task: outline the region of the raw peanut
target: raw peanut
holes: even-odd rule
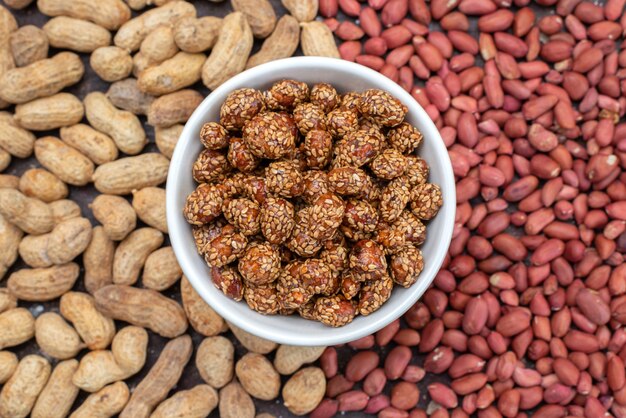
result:
[[[72,406],[79,392],[79,388],[72,383],[72,377],[78,366],[78,361],[73,359],[58,363],[52,372],[45,386],[39,395],[30,415],[33,418],[62,418],[67,417]]]
[[[150,416],[152,418],[167,418],[175,416],[182,418],[201,418],[206,417],[218,406],[218,394],[211,386],[200,384],[191,389],[180,391],[175,394],[161,403]]]
[[[146,57],[141,54],[141,52],[137,52],[132,58],[133,62],[133,66],[132,71],[133,76],[138,78],[145,70],[157,64],[153,63]]]
[[[32,267],[38,268],[64,264],[70,262],[84,251],[91,239],[91,233],[92,229],[90,221],[85,218],[73,218],[57,224],[50,233],[36,236],[30,235],[23,238],[20,244],[19,251],[20,255],[26,264]]]
[[[18,189],[19,187],[20,177],[14,175],[4,174],[0,174],[0,188],[7,188]]]
[[[81,360],[78,368],[73,376],[72,381],[79,388],[91,393],[99,391],[108,384],[125,379],[136,374],[144,366],[147,354],[148,336],[147,332],[142,328],[134,326],[127,326],[119,331],[112,341],[111,350],[97,350],[87,353]]]
[[[300,370],[289,379],[285,384],[282,391],[284,405],[288,408],[290,412],[298,416],[310,413],[321,401],[326,390],[326,382],[323,371],[316,367],[309,367]]]
[[[99,131],[111,136],[120,151],[130,155],[138,154],[144,147],[147,142],[146,136],[140,121],[135,115],[129,112],[120,110],[114,107],[104,94],[100,92],[92,92],[85,97],[84,101],[86,117],[90,124]]]
[[[223,319],[204,301],[191,285],[186,277],[182,275],[181,284],[181,295],[183,307],[189,322],[195,331],[204,336],[213,336],[225,331],[227,329],[227,325]],[[212,384],[208,380],[207,383]],[[217,387],[213,383],[212,386]]]
[[[212,336],[204,339],[197,348],[195,363],[202,379],[208,384],[214,388],[218,389],[223,387],[232,380],[234,373],[234,347],[231,341],[224,337],[220,336]]]
[[[67,93],[59,93],[52,96],[38,99],[22,104],[16,105],[14,120],[21,128],[38,131],[50,130],[79,123],[84,115],[84,108],[80,100],[74,95]]]
[[[159,63],[174,56],[178,52],[178,48],[174,40],[173,28],[164,25],[156,28],[148,34],[141,44],[140,51],[147,59],[155,63]]]
[[[230,78],[244,69],[253,45],[253,35],[249,24],[244,14],[240,12],[235,12],[226,16],[223,21],[218,40],[208,58],[202,68],[202,81],[209,89],[213,90]]]
[[[43,353],[56,359],[65,360],[75,357],[81,349],[86,345],[81,341],[80,337],[74,328],[70,325],[58,314],[51,312],[45,312],[38,317],[35,322],[35,337],[38,344]]]
[[[193,345],[191,339],[188,334],[169,341],[165,346],[156,362],[142,381],[136,387],[128,403],[120,415],[120,418],[145,418],[149,417],[154,408],[163,400],[179,380],[184,368],[191,356],[193,349]]]
[[[13,224],[26,233],[35,234],[42,234],[51,231],[54,225],[51,210],[47,204],[35,198],[31,198],[14,189],[5,188],[0,190],[0,214],[7,221]]]
[[[18,126],[17,122],[12,115],[2,112],[0,115],[0,148],[12,155],[19,158],[28,158],[32,153],[35,140],[34,134]]]
[[[65,198],[69,192],[67,186],[56,176],[45,169],[33,168],[23,173],[19,180],[19,190],[26,196],[37,198],[47,203]]]
[[[176,145],[184,127],[182,124],[177,124],[170,127],[164,128],[155,127],[155,140],[158,150],[164,155],[168,158],[171,159]]]
[[[93,297],[85,293],[77,292],[68,292],[61,297],[59,306],[61,315],[72,323],[77,332],[90,350],[100,350],[106,348],[111,342],[115,334],[115,326],[113,320],[105,316],[96,309],[95,301]]]
[[[56,299],[71,289],[77,280],[79,273],[79,266],[74,263],[68,263],[45,268],[23,269],[15,272],[11,274],[7,282],[7,286],[13,295],[15,295],[18,299],[27,301],[40,302]]]
[[[164,95],[153,101],[147,114],[148,124],[160,127],[169,127],[178,123],[185,123],[189,118],[198,105],[202,102],[203,96],[195,90],[187,89]]]
[[[90,207],[96,220],[101,223],[107,235],[111,240],[120,241],[126,238],[130,232],[134,230],[136,225],[136,213],[128,201],[120,196],[102,194],[95,197]]]
[[[166,216],[166,202],[165,189],[156,187],[147,187],[134,192],[133,195],[132,205],[139,218],[146,224],[155,228],[164,233],[168,233],[168,230]]]
[[[162,25],[174,25],[179,20],[186,17],[196,17],[196,8],[191,4],[184,1],[173,1],[143,13],[123,24],[115,35],[114,40],[115,45],[128,50],[132,52],[138,50],[145,37],[156,28]]]
[[[26,355],[19,363],[15,371],[9,380],[5,383],[0,394],[0,416],[15,418],[25,418],[29,415],[39,395],[46,384],[50,375],[51,367],[49,362],[43,357],[36,355]]]
[[[18,255],[19,244],[22,238],[23,234],[22,230],[6,220],[4,216],[0,215],[0,248],[2,248],[2,252],[0,252],[0,279],[3,278],[6,273],[16,260]],[[0,308],[0,312],[6,309]],[[3,305],[1,302],[0,307]]]
[[[60,137],[65,143],[81,152],[96,164],[103,164],[115,160],[118,155],[118,151],[113,140],[107,135],[97,131],[85,124],[77,124],[72,126],[64,127],[60,128]]]
[[[51,136],[46,136],[35,141],[34,149],[36,158],[43,166],[53,173],[63,181],[71,185],[80,186],[86,185],[91,179],[94,173],[94,165],[92,161],[79,151],[69,146],[59,139]],[[71,122],[76,124],[76,121]]]
[[[48,39],[46,33],[38,27],[31,25],[26,25],[11,33],[9,40],[11,50],[16,66],[21,67],[26,66],[40,60],[47,58],[49,47]]]
[[[10,154],[6,151],[4,149],[0,148],[0,172],[3,171],[10,165],[11,161],[11,154]]]
[[[79,206],[73,200],[63,199],[52,202],[48,205],[52,213],[53,222],[55,226],[64,221],[81,216],[81,210]]]
[[[274,360],[274,366],[279,373],[283,375],[289,375],[300,369],[303,365],[315,362],[322,354],[326,348],[322,346],[318,347],[306,347],[285,345],[281,345],[276,352]]]
[[[4,312],[10,309],[17,308],[17,298],[9,292],[8,288],[0,288],[0,313]]]
[[[174,27],[174,39],[177,46],[183,51],[189,53],[200,53],[212,48],[217,41],[222,24],[222,19],[214,16],[206,16],[198,18],[189,17],[178,20]]]
[[[305,56],[319,56],[335,58],[339,58],[340,56],[331,31],[323,22],[312,21],[310,22],[301,23],[301,47]]]
[[[159,249],[151,253],[146,259],[143,271],[142,282],[143,286],[150,289],[161,291],[167,289],[176,283],[182,277],[182,272],[172,248],[168,246]]]
[[[97,392],[90,395],[86,399],[70,416],[70,418],[109,418],[118,414],[125,406],[130,396],[130,392],[125,382],[119,381],[103,388]]]
[[[255,418],[255,407],[251,398],[241,385],[235,380],[234,380],[219,391],[219,414],[221,418]]]
[[[248,394],[258,399],[265,400],[271,400],[277,398],[280,392],[280,376],[268,359],[262,355],[257,353],[247,353],[236,363],[235,372],[239,381]]]
[[[283,58],[291,57],[297,48],[300,38],[300,27],[297,20],[293,16],[287,15],[283,15],[278,21],[274,30],[270,36],[266,39],[258,52],[250,57],[246,65],[246,69],[271,61]]]
[[[10,7],[14,9],[22,9],[26,7],[31,4],[33,0],[5,0],[5,4]]]
[[[8,347],[12,347],[23,343],[31,339],[35,334],[35,320],[32,315],[27,309],[19,307],[17,308],[10,309],[0,314],[0,350]]]
[[[62,49],[66,49],[78,52],[89,53],[100,47],[106,46],[111,43],[111,35],[109,31],[101,26],[84,20],[63,16],[59,16],[48,21],[42,28],[48,37],[49,45],[55,48]]]
[[[187,322],[184,311],[177,302],[164,296],[153,290],[135,288],[123,285],[108,285],[95,292],[96,306],[104,315],[136,325],[145,327],[164,337],[173,338],[184,333],[187,328]]]
[[[267,340],[261,338],[248,333],[240,328],[239,328],[231,323],[228,324],[231,330],[239,342],[249,351],[261,354],[267,354],[269,353],[278,347],[277,343]]]
[[[318,10],[318,0],[281,0],[281,2],[288,11],[293,16],[300,22],[309,22],[314,20],[317,14]]]
[[[162,245],[164,239],[163,234],[155,229],[146,227],[135,230],[120,243],[115,252],[113,262],[113,283],[123,285],[132,285],[138,280],[140,272],[144,265],[146,260],[150,254]]]
[[[141,155],[119,159],[99,166],[95,171],[93,177],[94,184],[97,190],[103,193],[122,195],[131,193],[134,190],[152,186],[156,186],[162,183],[166,180],[169,163],[169,159],[158,153],[147,153]]]
[[[0,78],[5,73],[15,68],[15,63],[11,51],[10,43],[10,39],[8,34],[4,34],[0,39]],[[0,98],[0,108],[5,108],[10,105],[4,100]]]
[[[120,0],[106,0],[95,3],[89,0],[37,0],[37,6],[40,12],[49,16],[68,16],[79,19],[91,21],[107,29],[112,30],[117,29],[130,18],[130,9]]]
[[[107,91],[106,96],[115,107],[137,114],[147,114],[150,105],[154,99],[154,97],[141,91],[138,86],[137,80],[133,78],[128,78],[112,84]]]
[[[112,276],[113,260],[115,249],[115,245],[100,225],[93,228],[91,240],[83,254],[83,264],[85,269],[84,278],[85,289],[92,294],[99,289],[109,284],[112,284]]]
[[[240,12],[244,14],[250,26],[253,35],[258,38],[265,38],[271,34],[275,27],[277,19],[272,4],[267,0],[231,0],[232,6],[235,12]]]
[[[34,62],[26,66],[9,70],[0,76],[0,99],[16,104],[28,102],[35,99],[52,95],[66,87],[75,84],[83,77],[84,67],[78,55],[70,52],[61,52],[50,58]]]
[[[4,37],[15,31],[18,27],[17,22],[15,18],[11,12],[6,8],[4,6],[0,6],[0,37]]]
[[[94,50],[90,57],[89,62],[91,67],[98,76],[105,81],[110,82],[121,80],[129,76],[133,69],[133,60],[127,50],[116,46],[107,46],[105,45]]]
[[[17,367],[18,363],[18,359],[16,355],[12,352],[8,351],[0,351],[0,384],[4,384],[11,376],[14,372]]]

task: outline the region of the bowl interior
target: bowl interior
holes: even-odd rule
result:
[[[226,320],[255,335],[284,344],[299,345],[328,345],[348,342],[370,334],[383,327],[406,312],[425,291],[433,280],[445,256],[451,237],[454,222],[455,202],[455,185],[450,161],[444,144],[435,126],[420,105],[397,84],[376,72],[360,65],[336,59],[313,57],[298,57],[271,62],[241,73],[228,81],[213,92],[200,104],[187,123],[178,142],[171,162],[167,186],[167,217],[172,245],[183,271],[202,298]],[[310,85],[320,82],[329,82],[342,93],[377,88],[385,90],[402,101],[409,109],[407,121],[418,127],[424,135],[424,140],[418,151],[419,155],[427,161],[430,167],[430,181],[440,185],[443,193],[444,204],[436,218],[428,223],[426,241],[421,247],[425,265],[418,282],[408,289],[395,286],[391,298],[377,311],[367,316],[357,316],[353,322],[341,328],[330,328],[320,323],[303,319],[296,315],[286,316],[265,316],[251,310],[245,302],[234,302],[226,297],[211,284],[209,273],[210,269],[196,250],[190,225],[183,219],[182,212],[186,197],[197,187],[192,177],[191,168],[202,147],[198,139],[200,128],[206,121],[219,121],[219,112],[221,104],[232,90],[244,87],[267,89],[275,82],[285,78],[291,78],[306,82]]]

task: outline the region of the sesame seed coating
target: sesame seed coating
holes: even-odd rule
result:
[[[320,297],[315,301],[314,314],[315,319],[331,327],[338,327],[351,323],[357,313],[357,305],[355,301],[348,300],[342,295],[334,295],[336,296],[324,297]]]
[[[252,153],[242,138],[231,138],[227,154],[228,162],[236,169],[242,172],[250,172],[255,171],[261,160]]]
[[[407,177],[402,176],[394,179],[389,182],[387,186],[383,189],[379,208],[382,219],[388,222],[391,222],[397,218],[407,205],[410,199],[410,185]]]
[[[361,315],[369,315],[377,310],[388,300],[391,295],[394,283],[390,277],[386,274],[378,280],[370,281],[364,283],[359,293],[359,297],[358,310]]]
[[[226,130],[223,126],[216,122],[208,122],[203,125],[200,132],[200,140],[204,147],[208,149],[215,150],[226,148],[228,145],[228,134]]]
[[[278,299],[281,307],[287,309],[297,309],[309,302],[313,296],[313,293],[307,290],[303,281],[298,276],[299,270],[303,263],[300,261],[294,261],[285,266],[276,282],[276,286],[278,293]]]
[[[357,92],[348,92],[342,96],[340,105],[342,108],[351,109],[359,112],[359,105],[361,98],[361,93]]]
[[[298,129],[292,117],[284,113],[264,112],[256,116],[246,123],[243,129],[243,139],[250,150],[254,155],[260,158],[273,159],[278,159],[289,153],[295,146]]]
[[[238,269],[245,281],[255,285],[260,285],[270,283],[277,279],[280,272],[280,254],[273,246],[268,243],[250,243],[246,249],[244,254],[239,260]]]
[[[337,143],[334,150],[335,158],[351,166],[360,167],[366,164],[375,158],[381,151],[384,145],[384,136],[378,135],[374,132],[366,130],[356,130],[348,133]]]
[[[351,199],[346,202],[343,223],[353,229],[365,232],[373,232],[378,224],[379,219],[378,210],[365,200]]]
[[[192,171],[194,180],[199,183],[210,183],[221,179],[232,170],[232,168],[227,159],[225,154],[219,151],[206,149],[200,153],[193,166]]]
[[[204,249],[206,263],[213,267],[222,267],[235,261],[245,250],[248,242],[246,237],[243,234],[232,231],[227,231],[225,227],[221,234],[211,240]]]
[[[270,284],[256,285],[247,284],[244,290],[244,298],[249,307],[257,312],[266,315],[272,315],[278,313],[280,308],[279,303],[278,292],[276,287],[276,283],[268,283]]]
[[[245,123],[264,110],[265,106],[262,93],[260,91],[250,88],[243,88],[235,90],[228,95],[221,107],[220,112],[220,123],[228,130],[233,131],[237,131],[242,129]]]
[[[357,280],[356,279],[353,270],[348,270],[343,273],[341,277],[341,293],[345,298],[350,300],[358,296],[362,286],[362,282]]]
[[[227,296],[235,301],[239,301],[243,298],[244,284],[242,279],[237,270],[231,267],[226,266],[224,267],[211,267],[211,279],[216,288],[222,291]]]
[[[409,154],[415,151],[421,143],[423,136],[421,132],[417,128],[406,122],[404,122],[390,129],[387,135],[388,140],[390,145],[401,153],[405,154]]]
[[[320,259],[310,258],[301,263],[295,276],[302,282],[304,287],[308,293],[330,295],[336,291],[334,277],[331,269],[329,265]]]
[[[365,239],[371,239],[371,233],[370,233],[352,228],[346,225],[341,225],[340,230],[347,239],[352,242],[356,242]]]
[[[337,193],[344,196],[354,196],[363,194],[370,183],[369,177],[366,172],[358,168],[352,167],[339,167],[331,170],[328,174],[329,185],[332,190]]]
[[[386,223],[382,222],[378,225],[374,240],[378,243],[383,246],[386,254],[394,254],[403,248],[408,245],[406,238],[406,234],[404,232],[392,227]]]
[[[289,249],[302,257],[312,257],[316,255],[322,246],[321,242],[312,237],[306,226],[298,223],[296,223],[290,238],[286,244]]]
[[[335,138],[341,138],[348,133],[356,129],[358,125],[358,116],[355,110],[344,108],[337,108],[328,113],[326,123],[328,132]]]
[[[403,175],[406,170],[407,162],[407,158],[399,151],[394,148],[388,148],[376,156],[369,165],[370,169],[374,175],[382,179],[389,180]]]
[[[426,220],[430,220],[437,214],[443,203],[442,194],[440,187],[437,184],[426,183],[417,186],[412,190],[411,203],[411,209],[414,214],[421,219]]]
[[[311,204],[317,199],[317,197],[329,191],[328,178],[327,174],[325,172],[317,170],[310,170],[303,173],[303,178],[304,188],[301,197],[306,203]]]
[[[341,99],[338,93],[335,88],[331,85],[327,83],[319,83],[314,85],[311,89],[310,94],[310,101],[315,104],[321,107],[324,112],[327,113],[331,111],[337,107],[340,103]]]
[[[424,266],[423,256],[420,250],[413,246],[407,246],[394,255],[391,256],[390,267],[391,275],[395,283],[407,288],[414,284],[417,280]]]
[[[306,165],[310,168],[322,169],[329,164],[332,158],[333,148],[332,136],[327,131],[314,129],[309,131],[306,135],[304,142],[303,152],[304,151]]]
[[[269,164],[265,171],[266,179],[266,185],[269,192],[288,198],[299,196],[303,192],[304,186],[302,175],[296,164],[292,161],[277,161]]]
[[[263,204],[268,194],[265,179],[261,177],[255,176],[250,176],[245,179],[243,184],[244,188],[244,195],[254,201],[260,205]]]
[[[320,259],[326,263],[334,272],[339,273],[346,269],[348,265],[348,257],[349,251],[345,244],[346,243],[326,241],[322,250],[319,255]]]
[[[289,238],[295,225],[294,217],[295,213],[293,205],[288,201],[282,198],[268,197],[261,207],[259,220],[261,232],[267,241],[272,244],[282,244]]]
[[[222,232],[223,222],[214,221],[210,224],[201,226],[192,226],[192,232],[197,250],[201,255],[205,255],[205,247],[212,239],[216,237]]]
[[[372,240],[365,239],[357,242],[351,249],[349,257],[349,264],[350,268],[355,270],[356,273],[367,273],[372,275],[372,277],[379,278],[384,274],[387,268],[387,263],[383,249],[379,244]]]
[[[362,93],[358,105],[359,110],[362,114],[372,118],[377,122],[383,126],[392,127],[402,123],[408,110],[400,101],[384,91],[377,89],[369,89]]]
[[[260,208],[258,204],[247,198],[240,198],[238,199],[231,199],[224,202],[223,209],[224,217],[238,230],[243,234],[247,236],[255,235],[260,232]]]
[[[411,155],[406,158],[407,165],[405,175],[408,179],[411,186],[414,187],[420,184],[426,183],[429,175],[429,168],[425,160],[417,156]]]
[[[221,215],[221,209],[226,190],[224,186],[208,184],[200,184],[187,198],[186,203],[182,213],[189,224],[200,226],[210,222]]]
[[[411,212],[405,209],[396,220],[392,223],[391,228],[404,235],[405,241],[419,245],[426,241],[426,228],[419,218]]]
[[[294,119],[302,135],[306,135],[311,130],[326,130],[326,118],[323,109],[319,106],[309,102],[298,104],[295,108],[293,114]]]
[[[307,84],[306,83],[294,80],[281,80],[274,84],[269,90],[264,93],[264,98],[268,107],[273,110],[292,110],[299,104],[308,101],[310,92]]]
[[[312,237],[319,240],[324,240],[330,238],[341,223],[343,218],[345,209],[343,200],[333,193],[326,193],[319,196],[309,208],[308,225]]]
[[[312,320],[317,320],[315,313],[315,304],[316,300],[315,298],[310,301],[299,308],[298,309],[297,311],[300,316],[305,319]]]

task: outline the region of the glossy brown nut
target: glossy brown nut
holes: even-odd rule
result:
[[[194,180],[199,183],[210,183],[221,179],[231,171],[232,169],[226,156],[220,151],[205,149],[200,153],[193,166],[192,171]]]
[[[264,112],[256,116],[246,123],[243,129],[243,139],[250,150],[254,155],[260,158],[273,159],[278,159],[286,155],[292,151],[295,146],[298,129],[292,117],[286,114],[271,112]]]
[[[268,91],[264,92],[265,101],[268,107],[273,110],[292,110],[299,104],[308,100],[310,92],[307,84],[306,83],[294,80],[281,80],[273,85]]]
[[[242,138],[232,138],[231,137],[227,155],[228,161],[235,169],[245,173],[254,171],[260,162],[260,159],[252,153]]]
[[[277,162],[273,162],[265,169],[266,181],[266,186],[269,192],[285,197],[290,198],[301,195],[304,189],[304,184],[301,172],[293,161],[279,161]]]
[[[295,214],[293,206],[289,201],[281,198],[268,197],[261,207],[260,218],[260,225],[261,231],[266,240],[272,244],[283,244],[290,236],[295,224],[294,216]]]
[[[324,130],[312,129],[307,132],[304,142],[304,153],[306,164],[309,168],[314,168],[321,169],[327,166],[330,162],[332,158],[333,148],[332,136]]]
[[[293,117],[302,135],[305,135],[312,130],[326,130],[326,121],[325,114],[322,108],[315,104],[311,103],[300,103],[294,108]]]
[[[211,268],[211,279],[214,285],[227,296],[239,302],[243,297],[244,286],[243,281],[236,269],[227,266],[225,267],[217,267]]]
[[[226,200],[223,206],[223,213],[225,218],[238,230],[243,234],[247,236],[257,235],[260,231],[260,209],[258,204],[251,200],[246,198]]]
[[[200,140],[204,147],[214,150],[221,149],[228,147],[229,142],[228,137],[228,133],[223,126],[216,122],[206,122],[202,127],[200,133]]]
[[[249,88],[243,88],[232,91],[227,97],[221,107],[220,112],[220,122],[227,130],[234,131],[241,130],[248,121],[265,109],[265,105],[262,93],[257,90]]]
[[[310,101],[315,104],[321,107],[326,114],[336,108],[340,103],[341,99],[335,88],[331,85],[327,83],[319,83],[314,85],[311,89],[310,94]]]
[[[277,250],[271,245],[267,243],[252,243],[246,249],[244,254],[239,260],[238,269],[245,281],[257,286],[270,283],[277,279],[280,272],[280,256]]]

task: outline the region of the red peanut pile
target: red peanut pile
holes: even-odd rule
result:
[[[321,359],[328,381],[327,397],[313,413],[312,418],[332,417],[337,411],[364,411],[382,418],[511,417],[556,418],[570,416],[593,418],[605,416],[626,417],[626,333],[622,327],[626,322],[626,171],[626,96],[625,0],[609,0],[599,5],[578,0],[513,0],[445,0],[320,0],[320,12],[339,40],[342,58],[366,65],[397,81],[423,106],[438,127],[447,146],[457,180],[457,211],[454,235],[447,258],[431,289],[403,318],[373,335],[349,344],[348,348],[328,348]],[[338,371],[337,360],[349,348],[360,351],[353,353],[344,370]],[[427,372],[435,383],[420,384]],[[478,27],[478,37],[469,33]]]

